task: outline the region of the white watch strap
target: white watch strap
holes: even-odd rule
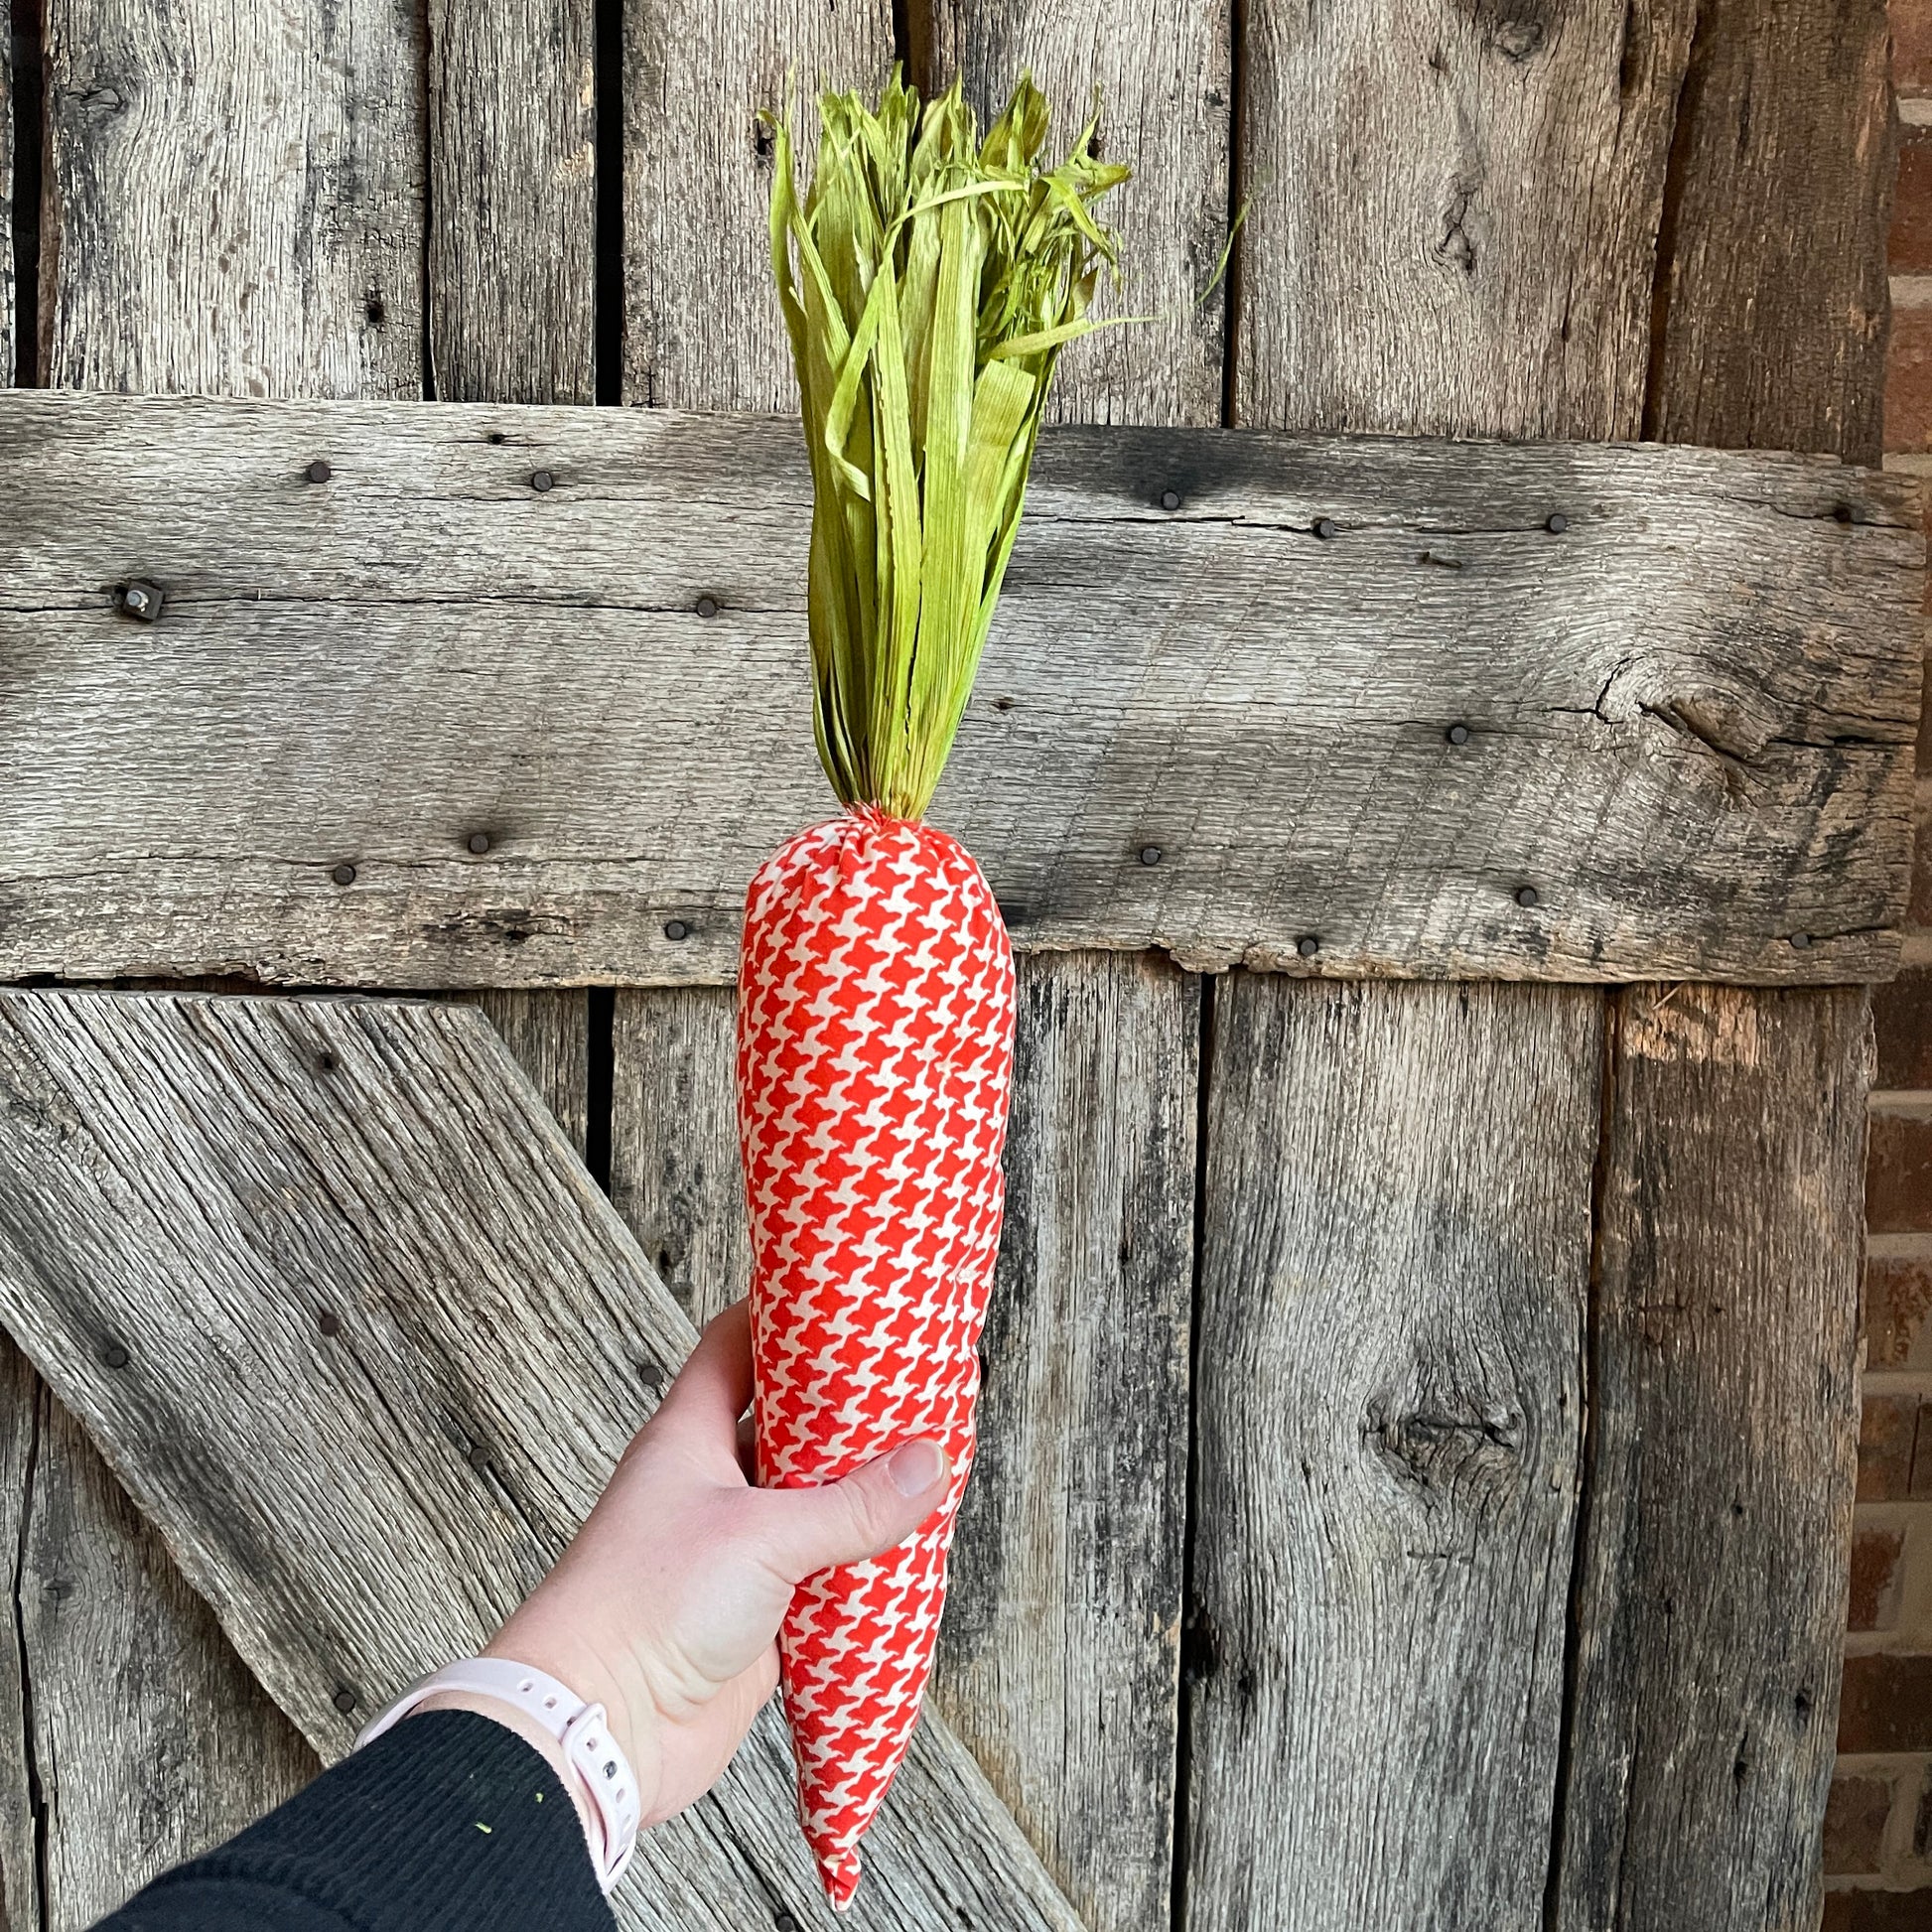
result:
[[[639,1821],[639,1793],[634,1773],[611,1732],[603,1706],[587,1703],[558,1680],[534,1668],[503,1659],[474,1658],[451,1664],[421,1680],[371,1722],[356,1738],[357,1749],[386,1732],[428,1699],[447,1691],[485,1696],[506,1704],[531,1718],[561,1746],[567,1762],[584,1788],[597,1829],[590,1847],[601,1887],[607,1895],[615,1888],[633,1853]]]

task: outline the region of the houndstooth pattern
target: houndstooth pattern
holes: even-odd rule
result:
[[[797,1590],[779,1638],[783,1698],[798,1761],[800,1817],[830,1900],[843,1910],[859,1883],[858,1842],[879,1807],[915,1726],[942,1610],[948,1548],[973,1454],[978,1343],[999,1243],[1014,1022],[1014,969],[1005,926],[980,869],[957,842],[931,828],[861,807],[796,835],[766,861],[749,887],[740,981],[738,1058],[741,1130],[753,1242],[752,1313],[759,1479],[783,1487],[831,1481],[915,1437],[943,1440],[955,1468],[945,1505],[914,1537],[879,1560],[819,1573]]]

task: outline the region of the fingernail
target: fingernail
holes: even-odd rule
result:
[[[906,1497],[917,1496],[937,1484],[947,1472],[947,1456],[937,1444],[922,1440],[905,1445],[892,1454],[888,1466],[896,1488]]]

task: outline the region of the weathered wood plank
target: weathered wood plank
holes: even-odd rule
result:
[[[80,1932],[162,1870],[228,1838],[300,1788],[319,1768],[314,1752],[237,1663],[208,1606],[193,1591],[71,1416],[43,1393],[18,1590],[23,1633],[31,1668],[33,1745],[46,1821],[46,1924],[50,1932]],[[101,1842],[103,1821],[112,1821],[109,1843]]]
[[[1541,1923],[1564,1680],[1564,1630],[1583,1430],[1582,1361],[1590,1250],[1590,1174],[1597,1144],[1602,996],[1576,988],[1319,986],[1239,974],[1216,993],[1198,1351],[1195,1634],[1187,1924],[1192,1930],[1527,1927]]]
[[[1056,377],[1050,415],[1064,422],[1212,425],[1221,421],[1225,302],[1202,299],[1219,260],[1229,221],[1229,143],[1233,120],[1230,0],[936,0],[928,8],[933,80],[942,85],[958,74],[985,122],[1000,110],[1019,71],[1029,68],[1056,109],[1053,143],[1068,140],[1100,100],[1100,152],[1134,167],[1134,178],[1102,207],[1122,235],[1126,282],[1118,296],[1104,289],[1096,314],[1130,314],[1146,320],[1099,333],[1064,358]]]
[[[55,384],[122,390],[240,394],[407,396],[420,392],[423,242],[421,85],[414,9],[385,0],[349,0],[325,8],[290,8],[272,0],[182,0],[162,11],[97,0],[50,0],[45,10],[48,179],[43,246],[54,261],[45,380]]]
[[[1863,994],[1848,989],[1773,995],[1686,985],[1617,995],[1590,1380],[1592,1443],[1579,1592],[1579,1639],[1556,1924],[1565,1931],[1671,1923],[1734,1932],[1815,1926],[1819,1906],[1819,1828],[1832,1769],[1858,1421],[1855,1333],[1863,1244],[1863,1169],[1870,1035]]]
[[[267,1687],[326,1756],[342,1750],[361,1717],[419,1670],[474,1646],[548,1567],[693,1332],[485,1022],[462,1006],[0,993],[0,1313],[94,1435]],[[1077,1922],[958,1743],[926,1725],[868,1849],[873,1924],[951,1928],[963,1921],[1075,1929]],[[791,1816],[789,1754],[772,1711],[715,1795],[641,1844],[625,1923],[731,1929],[786,1910],[803,1923],[830,1923]]]
[[[766,211],[771,150],[757,114],[782,103],[788,73],[795,75],[803,155],[816,143],[815,95],[820,86],[876,88],[892,69],[895,12],[889,0],[761,0],[756,7],[731,0],[624,0],[624,395],[626,402],[691,409],[795,410],[796,395],[779,308],[771,291]]]
[[[585,1153],[589,1123],[590,1049],[588,996],[584,991],[525,991],[496,989],[460,997],[480,1007],[579,1155]]]
[[[614,1000],[611,1198],[684,1311],[698,1325],[748,1292],[752,1260],[738,1135],[735,1072],[735,998],[728,987],[693,986],[620,990]]]
[[[431,0],[427,17],[430,210],[428,289],[432,388],[443,399],[546,403],[592,401],[595,395],[596,83],[591,0]]]
[[[1090,1926],[1128,1932],[1167,1921],[1172,1878],[1179,1632],[1186,1479],[1200,983],[1146,955],[1023,959],[1005,1238],[984,1340],[979,1462],[962,1512],[933,1692]]]
[[[24,1567],[23,1533],[39,1433],[39,1410],[44,1384],[10,1338],[0,1334],[0,1553],[5,1553],[6,1600],[0,1616],[0,1924],[23,1931],[42,1926],[41,1806],[35,1755],[29,1736],[29,1680],[22,1634],[22,1592],[37,1587]]]
[[[1292,0],[1248,0],[1241,192],[1252,201],[1235,290],[1237,419],[1311,428],[1475,436],[1628,438],[1638,434],[1649,349],[1653,249],[1663,201],[1671,128],[1696,7],[1686,0],[1633,9],[1622,0],[1513,0],[1507,5],[1406,0],[1375,8],[1311,9]]]
[[[1863,464],[1879,462],[1888,311],[1886,237],[1895,166],[1885,0],[1703,0],[1676,124],[1657,286],[1658,341],[1643,434],[1663,441],[1827,451]]]
[[[14,154],[16,138],[13,71],[13,38],[11,30],[0,38],[0,386],[11,385],[17,364],[14,207]]]
[[[937,813],[980,853],[1024,948],[1166,946],[1185,963],[1359,973],[1599,979],[1672,975],[1806,982],[1888,971],[1906,888],[1922,544],[1910,482],[1814,461],[1648,449],[1302,440],[1257,434],[1058,428],[1043,439],[1031,521]],[[804,730],[802,583],[807,482],[790,424],[656,412],[0,397],[0,517],[22,536],[0,571],[0,663],[8,680],[0,971],[243,971],[271,980],[398,985],[719,980],[733,971],[742,886],[765,851],[828,802]],[[112,587],[140,574],[171,600],[154,627],[118,613]]]
[[[1562,1932],[1665,1920],[1726,1932],[1815,1925],[1839,1685],[1856,1427],[1867,1020],[1862,995],[1731,997],[1686,988],[1623,995],[1600,1237],[1603,1258],[1591,1375],[1598,1420],[1580,1558],[1577,1664],[1553,1924]],[[1885,315],[1883,269],[1891,158],[1882,8],[1779,3],[1700,8],[1699,41],[1674,142],[1673,201],[1661,246],[1659,351],[1645,421],[1668,436],[1875,454]]]

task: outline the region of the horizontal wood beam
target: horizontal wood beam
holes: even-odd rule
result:
[[[372,1713],[422,1672],[475,1649],[550,1567],[695,1334],[482,1012],[445,1003],[0,991],[0,1318],[94,1440],[264,1686],[325,1757],[338,1757]],[[1080,1923],[963,1746],[933,1720],[922,1724],[865,1851],[878,1923],[936,1932],[972,1925],[1080,1932]],[[634,1879],[615,1899],[622,1927],[831,1926],[797,1826],[790,1754],[774,1703],[710,1797],[639,1841]]]
[[[1022,948],[1167,948],[1185,966],[1420,977],[1850,981],[1890,972],[1907,892],[1924,546],[1911,483],[1818,459],[1670,448],[1304,438],[1249,431],[1049,430],[987,662],[934,814],[981,856]],[[724,981],[734,970],[742,889],[760,856],[831,803],[809,744],[803,569],[810,489],[795,422],[550,407],[263,403],[22,392],[0,408],[0,976],[240,973],[268,983],[404,987]],[[159,618],[129,616],[123,588],[154,586]]]

